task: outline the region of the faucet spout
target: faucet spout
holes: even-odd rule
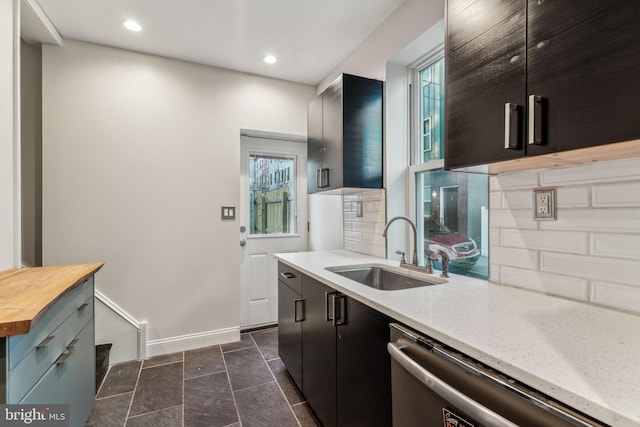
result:
[[[387,232],[391,224],[397,220],[403,220],[409,223],[412,229],[413,233],[413,238],[414,244],[412,258],[412,263],[414,266],[418,266],[417,253],[417,231],[414,222],[410,218],[403,216],[395,216],[388,221],[382,234],[383,238],[387,236]]]

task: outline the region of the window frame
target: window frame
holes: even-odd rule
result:
[[[423,147],[422,136],[423,132],[422,128],[423,124],[422,112],[421,85],[421,74],[423,70],[434,64],[441,59],[445,57],[444,44],[440,44],[418,60],[409,66],[411,75],[410,98],[411,106],[409,123],[411,128],[410,135],[410,164],[408,170],[409,207],[410,217],[414,218],[418,236],[424,236],[424,221],[417,221],[418,218],[424,216],[424,201],[422,201],[420,209],[422,215],[418,216],[418,196],[416,192],[418,178],[421,173],[437,169],[444,169],[444,159],[430,160],[423,162]],[[419,260],[424,260],[424,245],[416,245]]]

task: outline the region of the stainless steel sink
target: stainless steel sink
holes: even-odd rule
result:
[[[435,285],[445,283],[446,281],[435,277],[431,277],[424,274],[419,275],[423,277],[416,277],[413,275],[403,274],[398,271],[392,270],[381,266],[361,265],[356,265],[352,266],[346,266],[328,267],[325,269],[357,282],[376,289],[388,291]]]

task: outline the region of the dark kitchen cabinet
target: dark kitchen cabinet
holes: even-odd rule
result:
[[[303,394],[322,423],[324,427],[337,427],[336,392],[336,332],[331,315],[333,302],[337,291],[307,276],[303,276],[302,283],[305,302],[305,320],[303,324],[302,358],[303,364]]]
[[[302,377],[302,321],[304,320],[305,312],[304,300],[302,299],[301,274],[295,270],[279,262],[278,269],[279,278],[278,283],[278,315],[279,323],[278,332],[279,354],[291,377],[299,389],[303,388]]]
[[[382,82],[353,75],[343,74],[315,99],[308,105],[308,193],[313,193],[344,188],[382,188],[383,151],[383,110]]]
[[[339,294],[336,301],[339,313],[343,318],[338,321],[337,333],[337,409],[339,426],[369,427],[374,426],[392,426],[390,357],[386,347],[389,341],[389,328],[390,318],[360,302]]]
[[[640,3],[621,0],[604,2],[595,0],[575,1],[501,0],[447,0],[446,68],[446,168],[461,168],[603,145],[640,138],[640,125],[635,117],[640,106],[640,28],[636,25],[640,17]]]
[[[291,308],[279,310],[279,329],[285,328],[285,332],[278,332],[285,337],[285,342],[279,342],[281,358],[290,374],[297,369],[297,359],[293,356],[293,366],[284,355],[297,355],[295,348],[297,341],[289,339],[301,329],[294,327],[295,333],[290,333],[292,324],[301,325],[302,337],[301,351],[302,357],[302,392],[324,427],[379,426],[391,426],[391,385],[390,358],[386,348],[389,338],[389,317],[345,295],[324,284],[280,263],[279,269],[289,268],[291,273],[301,278],[301,293],[291,294],[292,289],[281,280],[279,290],[284,290],[282,301]],[[297,310],[298,322],[292,321],[297,315],[291,299],[298,300],[301,294],[303,302]]]

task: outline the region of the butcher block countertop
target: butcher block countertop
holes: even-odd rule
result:
[[[28,333],[31,329],[59,297],[85,282],[87,278],[96,272],[102,267],[103,263],[13,269],[0,272],[0,337],[10,336]]]
[[[276,254],[278,260],[391,317],[454,348],[463,353],[611,426],[622,427],[640,427],[640,316],[621,312],[533,292],[490,283],[486,281],[452,274],[445,284],[395,291],[383,291],[366,286],[331,272],[325,267],[365,264],[398,268],[398,262],[376,258],[345,251]]]

